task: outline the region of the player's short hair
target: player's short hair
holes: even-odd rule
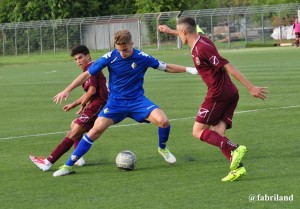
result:
[[[75,47],[71,50],[71,54],[69,54],[73,57],[77,54],[82,54],[86,55],[90,54],[89,49],[84,45],[80,45]]]
[[[122,30],[120,30],[115,33],[114,39],[114,43],[117,45],[129,44],[132,43],[132,39],[131,34],[128,30],[124,29]]]
[[[190,17],[182,17],[178,19],[176,24],[179,25],[184,25],[187,32],[190,33],[195,33],[196,31],[196,23],[194,19]]]

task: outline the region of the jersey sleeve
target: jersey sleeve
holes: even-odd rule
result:
[[[145,67],[150,67],[156,69],[158,69],[160,65],[160,62],[155,58],[148,54],[144,52],[139,52],[138,54],[141,58],[142,62],[147,66]]]
[[[88,72],[93,76],[97,74],[99,72],[103,70],[107,65],[107,62],[108,64],[111,57],[111,53],[113,52],[110,52],[106,54],[101,57],[92,65],[88,68]]]
[[[225,59],[221,56],[220,55],[215,47],[207,46],[200,51],[202,52],[201,54],[206,61],[213,67],[216,69],[222,68],[225,64],[229,63],[227,59]]]
[[[91,76],[85,83],[83,87],[84,91],[88,91],[89,87],[93,86],[93,87],[97,88],[98,87],[97,83],[97,79],[96,77],[97,75],[93,76]]]

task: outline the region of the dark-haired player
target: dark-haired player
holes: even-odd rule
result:
[[[64,106],[64,111],[68,112],[70,110],[80,105],[80,107],[76,114],[80,115],[71,123],[71,128],[68,132],[66,136],[63,140],[51,153],[46,159],[42,157],[30,156],[31,161],[39,167],[42,171],[48,171],[55,162],[74,145],[74,150],[78,144],[84,133],[88,132],[92,128],[95,121],[100,111],[106,103],[108,95],[108,92],[106,84],[106,79],[103,73],[99,72],[90,78],[82,84],[82,87],[85,92],[82,96],[72,103]],[[89,50],[85,45],[79,45],[71,50],[71,55],[74,59],[78,66],[83,72],[87,71],[88,67],[92,65],[92,62]],[[76,165],[82,166],[86,163],[83,158],[77,159]]]
[[[255,86],[231,64],[219,54],[217,49],[213,42],[208,38],[202,35],[198,35],[196,31],[196,24],[194,19],[189,17],[181,17],[176,24],[176,30],[171,29],[165,25],[160,25],[158,29],[162,32],[168,33],[179,36],[182,42],[189,45],[192,50],[192,56],[194,64],[205,84],[207,85],[208,91],[204,100],[199,109],[193,128],[193,136],[209,144],[219,147],[227,159],[231,162],[230,167],[230,173],[221,180],[224,181],[233,181],[246,174],[246,170],[241,162],[242,159],[247,150],[245,146],[241,145],[239,146],[228,139],[225,135],[226,129],[232,128],[232,118],[239,99],[239,95],[238,90],[230,78],[229,73],[247,88],[251,95],[257,98],[266,99],[266,87],[259,87]]]

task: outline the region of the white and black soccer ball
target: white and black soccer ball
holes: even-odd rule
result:
[[[136,157],[134,153],[128,150],[124,150],[119,153],[118,154],[116,158],[116,164],[118,168],[123,170],[130,171],[134,169],[136,164]]]

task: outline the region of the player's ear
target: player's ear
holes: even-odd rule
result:
[[[88,54],[86,55],[87,59],[91,60],[91,56],[92,55]]]

